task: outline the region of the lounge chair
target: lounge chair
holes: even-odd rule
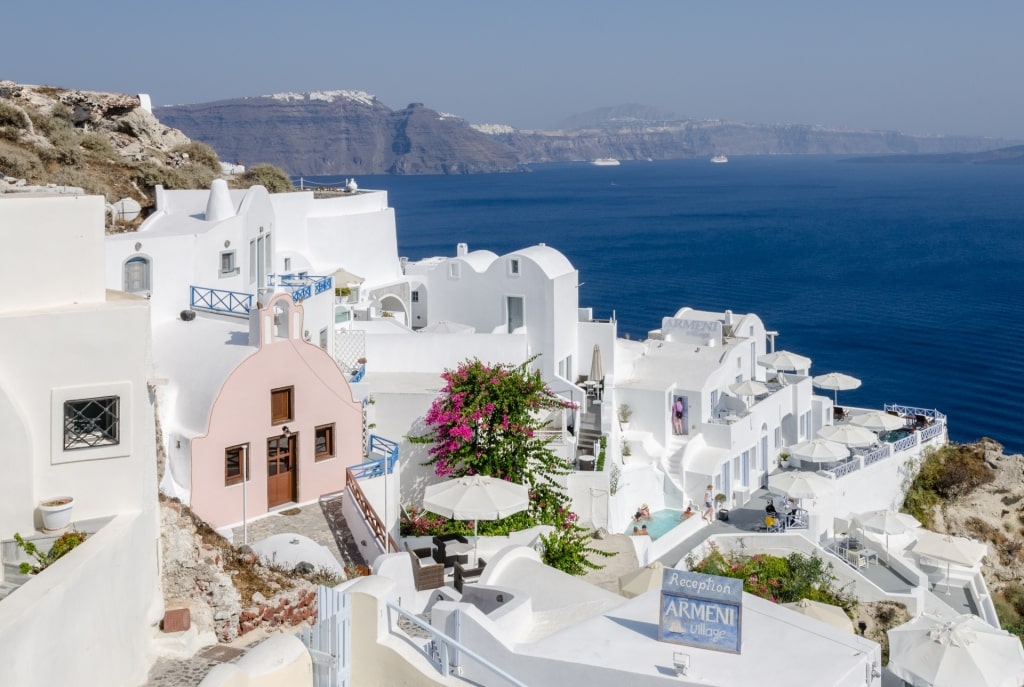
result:
[[[467,538],[460,534],[447,534],[433,537],[433,560],[437,563],[442,563],[446,569],[454,566],[457,561],[463,564],[468,563],[468,554],[448,554],[446,550],[446,543],[459,542],[463,544],[468,544]]]
[[[433,562],[431,547],[425,547],[413,549],[406,542],[405,547],[409,553],[412,560],[415,587],[417,591],[437,588],[444,585],[444,564]]]
[[[477,566],[473,568],[467,568],[460,563],[456,562],[454,566],[454,586],[461,594],[464,584],[476,582],[484,570],[486,563],[484,559],[480,558],[477,561]]]

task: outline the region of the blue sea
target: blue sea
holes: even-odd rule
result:
[[[597,317],[617,316],[621,334],[639,338],[681,307],[758,313],[769,330],[779,331],[776,346],[812,357],[812,375],[839,370],[864,380],[860,389],[838,393],[840,404],[874,407],[895,403],[937,409],[948,415],[951,438],[961,442],[987,436],[1003,443],[1009,453],[1024,450],[1024,166],[858,163],[825,157],[731,157],[728,164],[711,165],[706,159],[624,163],[614,168],[581,163],[540,165],[523,174],[456,176],[359,176],[360,188],[386,189],[397,216],[399,252],[410,259],[453,254],[458,241],[500,254],[541,242],[561,250],[580,272],[580,305],[593,307]],[[338,182],[338,177],[306,180]]]

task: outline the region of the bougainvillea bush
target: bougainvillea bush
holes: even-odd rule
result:
[[[554,438],[541,432],[551,411],[573,408],[573,404],[553,393],[544,382],[539,371],[531,369],[533,358],[519,365],[489,364],[473,359],[443,373],[445,385],[427,413],[425,421],[432,433],[426,438],[431,444],[428,463],[439,477],[454,478],[470,475],[484,475],[528,485],[531,504],[524,524],[523,519],[479,523],[481,533],[493,534],[495,529],[506,529],[511,525],[549,524],[556,530],[543,539],[545,562],[568,572],[597,567],[586,558],[587,553],[601,553],[587,545],[586,530],[577,525],[578,516],[570,510],[570,500],[556,479],[569,473],[569,465],[549,447]],[[418,533],[433,516],[418,512],[415,517],[403,519],[403,534]],[[449,531],[461,531],[453,526]]]

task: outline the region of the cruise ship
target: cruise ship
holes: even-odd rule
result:
[[[620,165],[620,161],[618,159],[610,158],[599,158],[591,161],[591,164],[598,166],[616,166]]]
[[[712,157],[710,161],[713,163],[719,164],[728,163],[728,158],[724,155],[719,154]]]

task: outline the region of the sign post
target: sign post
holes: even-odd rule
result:
[[[663,573],[658,634],[659,641],[667,642],[732,653],[741,653],[742,599],[743,580],[673,569],[665,569]]]

